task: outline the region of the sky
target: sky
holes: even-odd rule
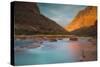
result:
[[[61,4],[57,4],[43,3],[38,3],[38,6],[41,13],[47,17],[51,19],[57,23],[61,26],[64,27],[70,23],[78,13],[79,11],[84,9],[88,6],[78,5],[71,5]]]

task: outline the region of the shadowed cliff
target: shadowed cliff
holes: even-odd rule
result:
[[[20,34],[27,35],[42,34],[52,34],[50,35],[55,34],[65,34],[69,32],[65,32],[67,31],[59,25],[54,21],[50,19],[47,17],[46,17],[40,13],[39,9],[36,3],[28,2],[14,2],[14,14],[15,20],[14,18],[15,24],[15,34],[18,35],[22,35]]]

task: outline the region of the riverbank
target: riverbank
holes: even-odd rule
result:
[[[53,39],[58,38],[66,38],[73,37],[77,37],[74,35],[15,35],[14,37],[17,39],[29,39],[40,38],[44,38],[42,39],[47,38],[53,38],[51,39],[55,38]]]

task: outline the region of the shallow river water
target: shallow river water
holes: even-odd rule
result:
[[[72,41],[71,41],[67,39],[61,39],[63,40],[52,41],[54,42],[48,41],[43,41],[43,43],[38,43],[42,45],[41,46],[36,48],[22,48],[22,51],[15,51],[15,65],[28,65],[41,64],[45,64],[58,63],[73,62],[80,61],[81,56],[82,54],[81,50],[83,49],[79,47],[81,46],[79,45],[84,45],[83,43],[87,44],[87,41],[86,40]],[[22,46],[23,45],[27,45],[27,46],[35,43],[31,40],[15,40],[15,48],[18,47]]]

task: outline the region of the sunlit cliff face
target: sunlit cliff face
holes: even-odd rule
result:
[[[95,22],[97,18],[97,7],[93,6],[88,6],[88,7],[78,13],[77,15],[72,21],[69,25],[65,26],[65,29],[70,32],[78,29],[84,27],[89,27],[95,24]]]

